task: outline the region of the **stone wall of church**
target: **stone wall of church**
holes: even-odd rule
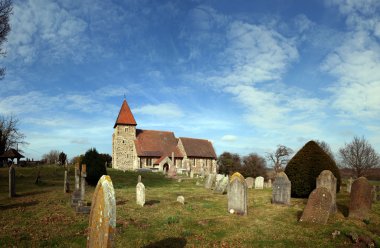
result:
[[[138,162],[137,153],[135,147],[134,141],[136,138],[136,130],[135,126],[119,125],[114,128],[113,138],[113,142],[112,157],[113,158],[112,167],[117,169],[124,170],[132,170],[138,168]]]

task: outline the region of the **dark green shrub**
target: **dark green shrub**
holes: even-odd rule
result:
[[[285,172],[291,182],[291,193],[292,197],[308,197],[311,192],[316,188],[316,180],[320,173],[324,170],[330,170],[334,175],[337,179],[337,191],[339,191],[341,180],[340,173],[338,168],[335,163],[331,158],[317,143],[313,141],[308,141],[303,148],[299,150],[295,156],[289,161],[285,169]]]
[[[86,182],[90,185],[96,186],[98,181],[102,175],[107,175],[107,173],[105,163],[106,162],[104,158],[99,154],[95,148],[90,148],[85,154],[82,160],[81,159],[81,164],[86,164],[87,172]]]

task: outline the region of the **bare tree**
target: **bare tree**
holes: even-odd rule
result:
[[[43,160],[45,160],[47,164],[54,164],[58,163],[59,159],[59,154],[61,153],[57,150],[51,150],[49,153],[45,154],[42,156]]]
[[[275,151],[271,153],[267,153],[266,157],[273,165],[273,167],[276,173],[282,171],[283,171],[284,166],[286,165],[289,160],[289,157],[292,153],[293,155],[293,150],[290,148],[283,145],[278,145],[278,147]]]
[[[27,144],[24,140],[25,136],[24,134],[20,132],[18,127],[19,121],[18,119],[13,116],[6,117],[2,116],[0,116],[0,154],[2,154],[9,149],[12,148],[16,149],[19,143],[20,144]]]
[[[7,41],[7,36],[11,29],[9,22],[9,16],[11,15],[12,11],[12,1],[10,0],[0,0],[0,56],[5,56],[6,52],[4,51],[2,47],[3,43]],[[4,78],[5,72],[5,68],[1,66],[0,71],[0,79]]]
[[[353,140],[350,144],[345,144],[345,147],[341,148],[339,151],[343,164],[353,169],[357,177],[364,176],[367,170],[379,166],[380,161],[380,157],[364,137],[360,138],[355,136]]]
[[[316,143],[331,157],[331,159],[335,161],[335,157],[329,145],[329,144],[324,141],[315,140]]]

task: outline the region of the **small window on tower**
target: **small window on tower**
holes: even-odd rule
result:
[[[128,130],[128,127],[125,127],[125,132],[129,131]]]

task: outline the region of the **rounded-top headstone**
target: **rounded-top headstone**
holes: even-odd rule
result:
[[[247,185],[244,178],[240,173],[236,172],[231,177],[230,182],[228,186],[228,212],[232,213],[230,212],[236,213],[242,215],[247,215]]]
[[[300,219],[300,222],[315,223],[322,224],[326,224],[330,213],[330,209],[332,201],[332,197],[329,190],[324,187],[320,187],[311,192],[308,199],[306,206]]]
[[[317,178],[316,182],[316,186],[317,188],[322,187],[324,187],[328,189],[332,197],[332,202],[330,210],[330,213],[335,214],[337,211],[336,198],[336,194],[337,188],[336,190],[337,184],[337,180],[333,173],[329,170],[323,170]]]
[[[367,218],[372,204],[371,192],[372,188],[368,181],[365,177],[361,177],[357,179],[352,183],[349,208],[349,217],[357,218],[362,220]]]
[[[253,180],[255,179],[251,177],[247,177],[245,180],[247,184],[247,187],[250,189],[252,189],[254,185],[255,180]]]
[[[89,228],[87,240],[87,247],[112,247],[114,242],[114,236],[116,229],[116,206],[115,195],[113,185],[111,179],[108,175],[103,175],[99,180],[94,192],[92,200],[92,203],[89,221]]]
[[[288,205],[290,204],[291,194],[291,183],[287,176],[284,172],[281,172],[276,175],[273,183],[272,198],[272,203],[277,204],[283,204]]]
[[[265,177],[259,176],[255,178],[255,189],[263,189],[264,187],[264,178]]]
[[[232,181],[237,179],[238,180],[241,182],[245,182],[245,180],[243,176],[238,172],[236,172],[231,176],[230,181],[231,183]]]

